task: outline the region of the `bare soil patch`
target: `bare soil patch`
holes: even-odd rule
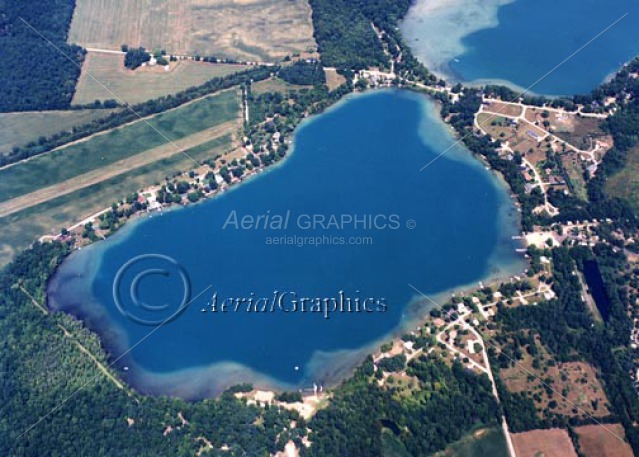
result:
[[[214,56],[246,60],[272,61],[291,54],[315,49],[310,7],[307,0],[110,0],[78,0],[69,35],[69,41],[94,48],[118,49],[123,42],[134,47],[143,46],[149,49],[166,49],[169,53],[189,55]]]
[[[521,106],[509,104],[501,102],[491,101],[489,105],[484,105],[484,111],[506,116],[516,117],[521,115],[523,109]]]
[[[575,451],[570,438],[566,430],[560,429],[550,429],[548,430],[534,430],[522,433],[511,434],[512,440],[518,457],[578,457]]]
[[[632,449],[628,443],[619,438],[625,439],[625,435],[623,427],[619,424],[607,424],[603,425],[588,425],[575,428],[575,432],[577,433],[580,450],[586,457],[632,457],[633,453]]]

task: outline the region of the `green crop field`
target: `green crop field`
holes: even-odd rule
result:
[[[160,182],[178,172],[189,170],[193,165],[192,161],[185,155],[178,152],[172,156],[114,177],[30,208],[0,219],[3,229],[0,239],[0,266],[6,265],[15,254],[42,236],[60,233],[60,229],[71,225],[105,208],[126,196],[127,194]],[[231,133],[201,144],[184,151],[192,158],[199,161],[224,153],[233,147],[233,139]]]
[[[70,130],[75,126],[81,125],[109,115],[113,110],[90,109],[86,110],[53,111],[9,113],[0,113],[0,153],[5,153],[15,146],[23,146],[32,141],[36,141],[42,136],[47,137],[62,131]]]
[[[96,100],[118,99],[130,104],[134,104],[162,96],[179,92],[193,86],[199,85],[215,77],[219,77],[245,70],[248,66],[238,65],[215,64],[185,60],[171,63],[171,71],[166,71],[161,67],[141,67],[134,71],[124,68],[123,55],[88,52],[83,65],[83,72],[80,77],[72,103],[77,106],[92,103]]]
[[[0,203],[64,181],[111,164],[123,159],[167,143],[167,138],[173,142],[195,133],[237,118],[239,113],[239,104],[236,91],[230,90],[217,95],[201,100],[152,118],[149,123],[141,121],[66,147],[0,170]]]

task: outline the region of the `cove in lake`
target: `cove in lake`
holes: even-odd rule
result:
[[[440,120],[435,102],[409,92],[385,91],[350,97],[325,113],[303,123],[296,134],[294,152],[282,164],[207,202],[137,220],[109,239],[75,252],[63,263],[48,286],[49,305],[83,319],[100,336],[112,359],[125,354],[116,364],[125,379],[141,392],[195,398],[213,395],[231,385],[244,381],[268,388],[302,388],[318,383],[328,386],[346,377],[381,341],[415,323],[428,310],[408,284],[439,300],[453,289],[520,272],[525,266],[512,235],[518,234],[518,214],[503,185],[459,144],[422,172],[417,170],[455,142],[449,127]],[[172,257],[189,276],[193,301],[177,318],[158,328],[141,325],[118,311],[112,286],[120,268],[138,255],[155,254]],[[333,313],[328,320],[318,313],[205,312],[215,291],[219,297],[270,297],[275,290],[296,292],[299,297],[336,297],[342,290],[346,296],[383,298],[388,308],[383,312]],[[246,230],[223,226],[235,210],[238,217],[291,213],[291,221],[303,215],[343,215],[396,217],[401,223],[382,226],[307,227],[290,221],[286,229],[255,227]],[[136,287],[143,302],[158,305],[181,300],[184,289],[180,275],[150,275],[144,276]],[[304,246],[267,244],[267,237],[283,236],[345,237],[346,244]],[[365,245],[347,244],[350,237],[371,237]],[[196,296],[212,284],[203,296]]]
[[[520,89],[529,87],[543,77],[529,92],[550,95],[570,95],[580,93],[588,93],[624,64],[639,54],[639,30],[636,26],[639,15],[639,2],[623,0],[534,0],[487,0],[479,3],[474,0],[417,0],[402,23],[401,30],[416,56],[430,69],[439,75],[454,82],[475,83],[503,83]],[[578,52],[576,52],[626,13],[623,19]]]

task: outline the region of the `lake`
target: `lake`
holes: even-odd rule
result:
[[[597,260],[584,260],[583,272],[590,292],[594,300],[598,310],[604,321],[607,322],[610,316],[611,304],[601,272]]]
[[[111,238],[73,253],[63,264],[49,284],[49,307],[73,313],[99,334],[121,375],[141,392],[195,398],[210,396],[231,385],[245,381],[272,388],[307,388],[314,383],[328,386],[342,379],[387,337],[413,326],[433,306],[422,302],[411,285],[438,301],[446,298],[454,288],[477,285],[477,281],[520,273],[525,266],[513,236],[519,234],[519,216],[503,184],[460,144],[420,173],[419,169],[455,142],[451,129],[440,120],[436,103],[418,94],[389,90],[348,97],[327,112],[304,122],[294,136],[294,152],[282,163],[211,200],[174,211],[156,212],[127,225]]]
[[[475,83],[504,83],[521,90],[531,87],[529,92],[548,95],[570,95],[580,93],[588,93],[624,64],[639,54],[639,30],[636,26],[639,15],[639,3],[625,0],[561,0],[487,0],[479,3],[474,0],[417,0],[400,27],[404,36],[418,58],[435,73],[454,82]]]

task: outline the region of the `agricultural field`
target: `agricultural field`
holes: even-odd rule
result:
[[[592,424],[575,428],[581,453],[586,457],[633,457],[632,449],[628,443],[621,440],[625,439],[625,434],[624,429],[621,424],[614,424],[596,425]]]
[[[511,434],[517,457],[538,457],[542,456],[549,457],[578,457],[576,453],[569,435],[566,430],[556,428],[545,430],[534,430],[522,433]]]
[[[181,150],[188,154],[188,151],[210,140],[226,136],[236,127],[235,121],[230,121],[185,137],[179,140],[173,141],[96,169],[69,179],[4,202],[0,203],[0,218],[29,207],[72,192],[121,174],[128,170],[139,168],[173,156]],[[194,161],[192,166],[196,166]]]
[[[43,235],[59,233],[60,229],[79,221],[101,210],[130,193],[163,181],[165,177],[194,168],[194,160],[198,162],[214,158],[231,150],[236,146],[236,132],[239,126],[239,102],[236,90],[229,90],[154,117],[149,122],[170,140],[170,142],[142,120],[35,158],[0,170],[0,221],[4,228],[0,241],[0,265],[6,264],[14,254]]]
[[[239,116],[239,103],[236,91],[230,90],[216,96],[212,96],[156,116],[148,122],[140,121],[111,131],[34,158],[28,161],[0,169],[0,202],[5,202],[9,200],[70,179],[91,171],[102,168],[137,154],[165,144],[169,140],[174,142],[198,132],[235,119]]]
[[[613,176],[607,179],[606,184],[606,191],[608,195],[624,199],[637,211],[639,211],[639,147],[634,147],[627,152],[627,161],[623,169]]]
[[[163,67],[140,67],[134,71],[124,68],[123,55],[94,52],[88,52],[83,65],[83,71],[78,82],[72,104],[77,105],[84,105],[99,100],[119,99],[126,103],[133,104],[184,90],[190,87],[199,85],[215,77],[220,77],[244,70],[249,67],[241,65],[217,64],[187,60],[171,62],[170,71],[165,71]]]
[[[134,47],[143,46],[149,49],[164,49],[173,54],[211,56],[254,61],[273,61],[291,54],[315,49],[310,7],[307,0],[120,0],[106,2],[102,0],[78,0],[67,41],[91,48],[117,49],[124,43]]]
[[[0,266],[6,265],[14,255],[42,236],[58,234],[63,227],[67,227],[92,215],[124,197],[130,193],[164,181],[165,177],[193,168],[193,162],[185,155],[178,153],[171,156],[112,177],[80,189],[4,217],[0,217],[0,223],[4,227],[0,239]],[[224,154],[235,147],[233,135],[228,134],[186,150],[187,154],[196,160],[201,161]]]
[[[23,146],[32,141],[38,141],[40,136],[48,137],[62,131],[70,130],[75,126],[81,125],[108,115],[115,110],[93,109],[81,110],[55,111],[9,113],[0,113],[0,153],[7,153],[15,146]]]

